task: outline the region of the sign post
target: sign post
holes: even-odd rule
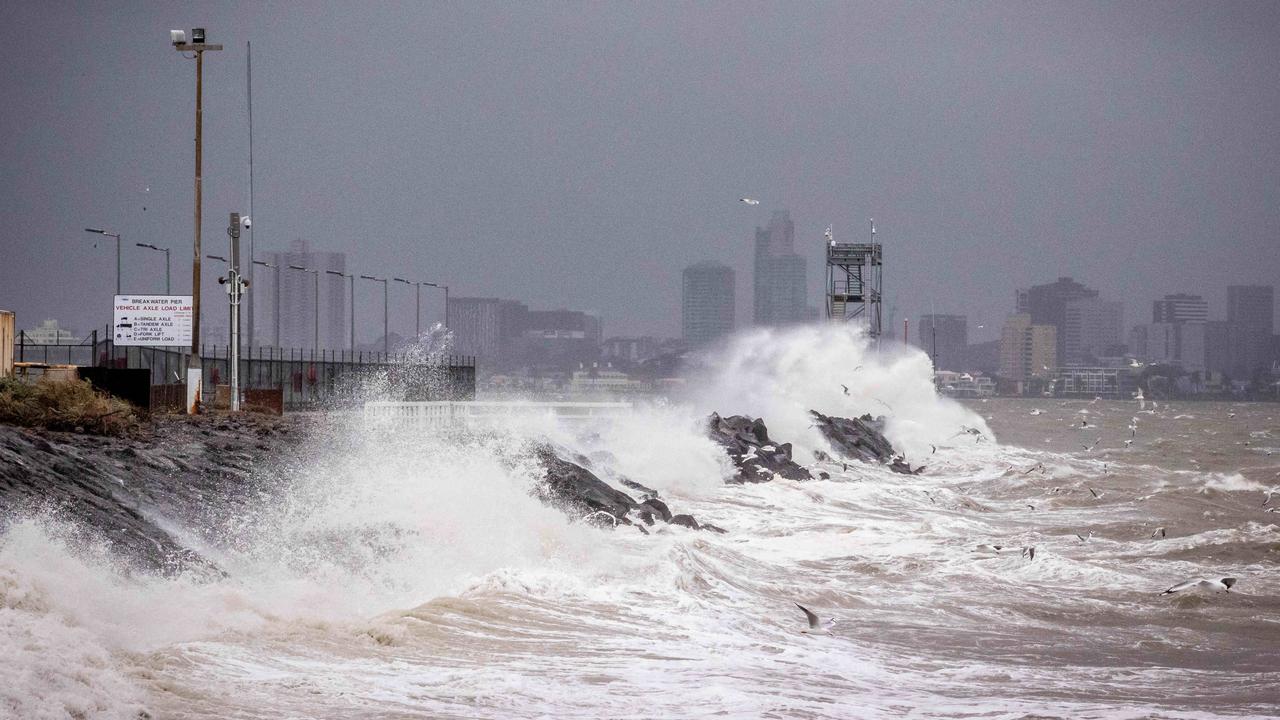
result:
[[[114,302],[113,342],[119,346],[174,347],[189,345],[191,341],[193,314],[193,298],[189,295],[115,295]]]

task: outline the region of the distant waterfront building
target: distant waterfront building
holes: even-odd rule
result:
[[[1230,376],[1236,380],[1248,380],[1259,370],[1268,369],[1271,363],[1271,339],[1274,332],[1274,287],[1261,285],[1243,285],[1227,287],[1227,323],[1229,331]]]
[[[962,315],[938,314],[921,315],[917,326],[918,344],[934,361],[935,369],[966,370],[968,342],[967,329],[967,317]]]
[[[608,361],[626,363],[639,363],[654,357],[659,353],[662,341],[655,337],[647,336],[639,337],[614,337],[606,339],[602,345],[601,359]]]
[[[576,364],[593,362],[598,360],[602,338],[602,322],[598,316],[581,311],[560,309],[548,311],[528,311],[520,339],[520,354],[522,361],[532,366],[542,368],[566,368]]]
[[[1032,325],[1050,325],[1056,328],[1056,345],[1054,366],[1066,361],[1067,356],[1066,347],[1067,335],[1065,331],[1067,310],[1067,304],[1073,301],[1097,298],[1098,292],[1085,286],[1068,277],[1059,277],[1056,282],[1037,286],[1017,291],[1017,314],[1029,314]]]
[[[1129,355],[1147,364],[1177,365],[1188,372],[1203,372],[1206,368],[1206,322],[1190,323],[1154,323],[1137,325],[1129,332]]]
[[[1105,301],[1092,297],[1067,301],[1063,306],[1063,321],[1058,327],[1060,353],[1059,358],[1062,365],[1093,365],[1098,357],[1117,355],[1123,351],[1123,301]]]
[[[453,336],[453,352],[477,357],[477,363],[487,370],[504,366],[514,353],[516,342],[524,331],[528,308],[518,301],[495,298],[458,297],[450,299],[448,311],[448,326]]]
[[[1057,330],[1054,326],[1033,324],[1029,313],[1019,313],[1010,316],[1003,325],[1000,343],[1000,374],[1002,378],[1015,381],[1025,381],[1032,377],[1050,377],[1056,365]]]
[[[1208,304],[1200,295],[1180,294],[1165,295],[1161,300],[1154,301],[1152,323],[1203,323],[1208,321]]]
[[[290,265],[319,270],[319,347],[323,349],[347,349],[350,343],[349,306],[350,291],[347,278],[328,274],[324,271],[346,272],[346,253],[311,251],[308,242],[300,239],[291,243],[287,251],[259,253],[259,259],[277,266],[279,270],[257,266],[253,275],[255,281],[250,291],[254,293],[255,343],[264,346],[276,343],[279,347],[311,349],[315,343],[316,327],[316,278],[310,273],[289,269]],[[277,297],[279,302],[279,342],[275,337]],[[375,324],[369,316],[360,324],[368,326]],[[377,327],[381,335],[381,313],[379,308]]]
[[[735,281],[734,272],[730,267],[716,263],[704,262],[686,268],[682,274],[682,323],[684,340],[691,347],[704,345],[733,332],[735,318]]]
[[[80,341],[74,332],[66,328],[61,327],[56,319],[46,319],[38,326],[29,330],[24,331],[25,343],[32,344],[57,345],[62,344],[75,344]]]
[[[806,322],[810,313],[807,299],[806,260],[794,252],[794,225],[787,211],[775,211],[767,228],[756,228],[755,240],[753,301],[755,325],[778,326]]]

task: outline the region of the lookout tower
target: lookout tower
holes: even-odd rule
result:
[[[826,306],[828,319],[834,322],[858,322],[864,324],[869,337],[878,339],[881,334],[882,264],[882,247],[876,240],[876,230],[872,219],[871,224],[871,241],[867,243],[851,243],[835,242],[830,226],[825,233],[826,248],[827,294]]]

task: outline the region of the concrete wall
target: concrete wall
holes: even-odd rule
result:
[[[0,378],[13,376],[14,346],[16,337],[15,332],[15,316],[13,312],[0,310]]]

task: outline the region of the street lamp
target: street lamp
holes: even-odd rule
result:
[[[122,295],[121,284],[121,238],[120,234],[97,228],[85,228],[86,232],[112,237],[116,240],[117,258],[116,289],[115,295]]]
[[[354,355],[355,349],[355,343],[354,336],[355,324],[354,283],[355,275],[333,270],[325,270],[326,274],[338,276],[350,279],[350,349]]]
[[[389,355],[388,311],[388,282],[387,278],[381,278],[362,274],[359,278],[384,283],[384,356]]]
[[[443,325],[446,330],[448,329],[449,290],[449,286],[444,284],[440,284],[425,282],[422,285],[443,289],[444,293],[444,321]]]
[[[315,282],[315,301],[314,305],[315,309],[313,352],[319,350],[318,336],[319,318],[319,277],[320,271],[315,269],[311,269],[295,265],[289,265],[287,268],[313,274]]]
[[[420,292],[423,282],[415,282],[400,278],[393,278],[394,281],[415,287],[415,342],[421,337],[420,326]]]
[[[187,42],[186,32],[171,29],[170,42],[179,53],[193,52],[196,61],[194,198],[193,291],[193,321],[191,355],[188,368],[188,414],[194,414],[199,400],[198,392],[201,362],[200,353],[201,238],[202,196],[202,82],[203,52],[208,51],[221,51],[223,46],[205,43],[205,29],[195,27],[191,32],[191,43]]]
[[[270,263],[263,261],[253,260],[252,264],[273,269],[275,274],[274,303],[275,318],[274,327],[274,344],[277,349],[280,345],[280,309],[279,305],[280,287],[280,267],[276,264]]]
[[[139,243],[135,243],[136,246],[154,250],[164,252],[166,265],[166,295],[171,294],[170,283],[170,248],[162,248],[151,244]]]

